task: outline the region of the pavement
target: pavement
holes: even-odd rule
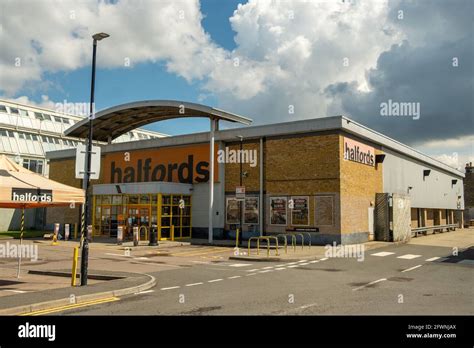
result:
[[[90,274],[106,272],[110,275],[122,273],[128,275],[116,280],[91,280],[89,287],[71,288],[67,277],[43,276],[48,278],[62,278],[66,285],[58,289],[42,291],[40,286],[30,285],[29,293],[14,293],[5,290],[22,290],[25,285],[20,284],[0,285],[0,308],[22,303],[27,298],[31,298],[29,312],[40,314],[161,314],[202,315],[219,314],[469,314],[474,314],[473,292],[474,286],[474,228],[414,238],[409,244],[373,242],[364,243],[363,261],[353,257],[326,257],[324,247],[314,246],[295,252],[288,250],[288,255],[282,252],[278,260],[263,257],[235,259],[235,250],[231,247],[196,245],[178,242],[161,243],[158,247],[119,245],[107,242],[90,244]],[[60,246],[52,246],[50,242],[36,240],[35,244],[39,245],[39,261],[24,263],[21,278],[39,276],[28,271],[68,270],[73,248],[78,242],[60,242]],[[56,298],[68,299],[71,292],[76,296],[104,293],[97,301],[87,297],[70,306],[57,304],[41,311],[31,307],[33,301],[45,301],[47,292]],[[0,262],[0,279],[14,281],[12,271],[16,261],[3,259]],[[113,293],[112,288],[119,288],[128,287],[128,293]],[[129,290],[135,286],[141,286],[147,283],[147,289]],[[154,286],[148,275],[155,279]]]

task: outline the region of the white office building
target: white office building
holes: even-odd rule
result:
[[[63,131],[85,118],[81,116],[57,112],[53,110],[18,103],[0,99],[0,154],[6,155],[25,168],[47,177],[49,173],[49,167],[46,158],[46,152],[71,148],[75,148],[78,143],[84,143],[83,139],[65,136]],[[0,209],[0,231],[11,230],[18,230],[20,225],[20,211],[12,209]],[[159,138],[167,135],[142,129],[135,129],[111,141],[114,143]],[[25,228],[35,228],[39,229],[43,228],[45,208],[27,210],[25,217]]]

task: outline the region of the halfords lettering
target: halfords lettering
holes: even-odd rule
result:
[[[27,189],[19,188],[12,188],[12,193],[11,197],[12,201],[23,202],[40,202],[47,203],[52,202],[52,190]]]
[[[375,153],[374,148],[368,146],[348,138],[344,138],[344,159],[372,166],[374,166],[375,160]]]
[[[30,324],[27,322],[23,325],[19,325],[18,330],[18,338],[46,338],[50,341],[55,341],[55,325],[42,325]]]
[[[205,182],[209,181],[209,162],[205,161],[198,162],[194,166],[194,155],[188,155],[186,162],[176,163],[159,164],[153,165],[152,158],[138,159],[135,166],[128,166],[123,169],[116,166],[116,161],[111,161],[110,178],[110,183],[127,183],[138,182],[159,181],[178,182],[182,183]]]

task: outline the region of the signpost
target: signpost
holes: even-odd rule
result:
[[[245,186],[237,186],[236,188],[236,192],[235,196],[237,200],[245,200]]]
[[[78,144],[76,150],[75,175],[75,179],[84,179],[85,168],[84,167],[84,163],[86,163],[86,153],[87,155],[86,145],[82,144]],[[101,148],[98,146],[92,146],[91,165],[90,180],[95,180],[99,179],[100,171]]]

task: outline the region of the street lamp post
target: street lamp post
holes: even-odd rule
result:
[[[93,40],[92,72],[91,85],[90,107],[88,139],[87,146],[87,153],[83,183],[83,189],[84,187],[86,197],[84,209],[84,216],[82,228],[81,272],[81,286],[87,285],[88,269],[88,258],[89,250],[87,228],[91,223],[91,196],[89,192],[90,179],[92,147],[93,129],[94,107],[95,74],[97,42],[105,38],[109,37],[109,35],[105,33],[97,33],[92,36]]]
[[[243,242],[243,223],[242,219],[243,211],[243,203],[241,200],[239,203],[239,217],[240,227],[239,225],[240,231],[239,241],[239,246],[242,246]],[[240,138],[240,153],[239,157],[240,167],[240,176],[239,174],[240,182],[240,187],[242,187],[243,183],[243,165],[242,161],[243,143],[243,136],[239,135],[241,136],[237,136]]]

